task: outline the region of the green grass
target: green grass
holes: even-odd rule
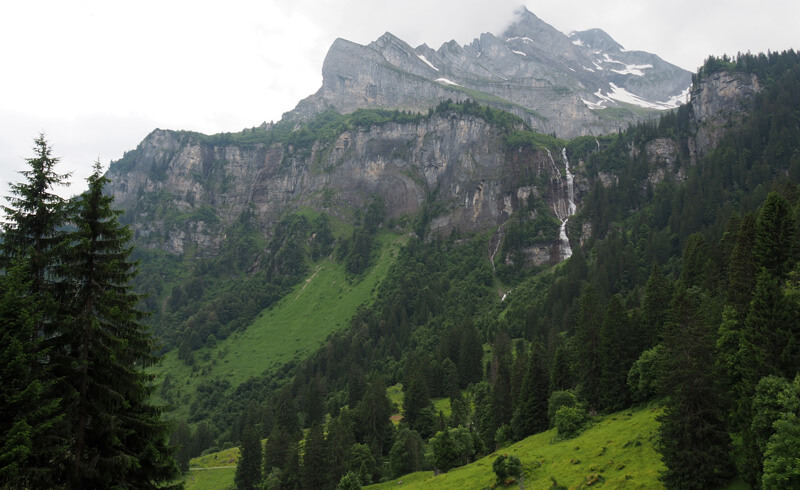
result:
[[[440,488],[444,489],[487,488],[493,484],[495,479],[491,463],[501,454],[516,455],[521,461],[526,474],[523,485],[527,489],[550,488],[553,484],[553,478],[560,484],[570,488],[585,488],[587,479],[599,474],[603,483],[591,485],[609,488],[663,488],[657,479],[658,474],[664,467],[654,447],[657,424],[655,418],[661,411],[659,407],[629,410],[599,418],[593,425],[577,438],[564,441],[555,441],[556,435],[554,428],[530,437],[466,466],[454,469],[444,475],[434,476],[432,472],[422,472],[404,476],[396,480],[369,487],[377,489],[386,488]]]
[[[378,235],[379,250],[373,267],[356,282],[349,282],[343,265],[327,259],[317,262],[308,278],[297,286],[286,296],[270,308],[261,312],[251,325],[244,330],[235,333],[212,348],[206,347],[194,352],[195,362],[191,367],[177,358],[177,349],[167,353],[157,369],[158,374],[170,376],[170,388],[174,406],[173,416],[185,418],[194,399],[197,385],[206,380],[226,380],[234,388],[248,379],[278,367],[289,360],[303,358],[318,348],[329,334],[346,327],[359,306],[372,300],[379,284],[385,277],[399,249],[402,238],[391,232],[383,232]]]
[[[190,470],[185,477],[184,483],[186,490],[226,490],[234,488],[235,467],[221,469],[208,469]]]

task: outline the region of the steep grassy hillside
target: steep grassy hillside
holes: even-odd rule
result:
[[[601,485],[610,488],[662,488],[656,477],[663,467],[654,445],[657,426],[656,417],[661,411],[661,407],[646,407],[623,411],[599,418],[591,427],[575,439],[556,441],[556,433],[554,429],[532,436],[466,466],[454,469],[445,474],[434,476],[432,472],[421,472],[403,476],[395,480],[367,487],[377,489],[400,488],[440,488],[444,489],[487,488],[494,484],[495,476],[492,470],[492,463],[501,454],[515,455],[521,460],[525,472],[524,487],[528,489],[551,488],[555,482],[568,488],[583,488],[591,482],[595,482],[592,487]]]
[[[378,235],[379,249],[376,254],[375,266],[355,282],[349,279],[343,265],[327,259],[317,262],[309,276],[290,293],[276,304],[262,312],[250,326],[213,346],[207,346],[195,352],[195,363],[190,366],[178,359],[177,349],[170,351],[157,369],[164,377],[160,401],[171,403],[175,407],[174,417],[187,418],[199,409],[192,407],[198,391],[219,393],[229,388],[234,388],[249,378],[275,368],[294,358],[299,359],[316,349],[331,332],[345,327],[359,305],[370,301],[378,284],[385,276],[394,259],[403,239],[395,233],[383,232]]]

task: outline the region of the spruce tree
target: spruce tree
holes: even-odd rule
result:
[[[669,280],[663,275],[659,266],[653,265],[650,275],[646,284],[642,301],[642,330],[640,338],[642,343],[639,346],[642,351],[654,346],[660,340],[663,328],[669,308],[669,304],[672,296],[672,286]]]
[[[546,430],[548,426],[548,419],[547,415],[549,391],[549,375],[545,351],[541,343],[534,341],[531,346],[531,351],[528,357],[529,361],[516,404],[511,423],[515,438],[520,440],[530,435]]]
[[[755,215],[749,214],[742,219],[734,248],[730,259],[727,295],[728,304],[733,306],[741,319],[745,316],[752,296],[758,270],[754,254],[755,240]]]
[[[665,328],[663,367],[660,385],[667,400],[664,414],[659,417],[659,443],[662,459],[667,469],[660,477],[667,488],[696,489],[714,488],[722,484],[732,473],[730,437],[723,421],[724,417],[722,402],[714,369],[714,338],[715,330],[704,308],[708,308],[709,299],[695,289],[688,290],[679,285],[672,300],[670,318]]]
[[[30,288],[25,267],[13,267],[0,276],[0,377],[3,381],[0,385],[0,488],[31,487],[41,488],[58,485],[58,461],[62,461],[67,449],[63,431],[64,418],[60,408],[60,400],[47,397],[56,381],[42,375],[47,372],[35,368],[42,365],[46,359],[46,352],[40,349],[35,327],[39,322],[41,308],[37,298],[26,293]]]
[[[26,262],[30,280],[29,289],[34,295],[45,291],[52,292],[53,268],[60,261],[59,254],[63,249],[65,234],[63,228],[67,220],[65,200],[53,192],[56,187],[68,185],[67,179],[70,174],[58,174],[55,169],[60,159],[52,155],[52,149],[43,134],[35,140],[34,152],[35,156],[27,160],[30,169],[19,172],[26,180],[11,185],[11,195],[6,197],[9,205],[2,208],[7,220],[3,225],[3,239],[0,243],[0,266],[7,269],[11,266],[15,259]]]
[[[630,403],[630,396],[627,384],[627,375],[637,355],[635,335],[632,331],[631,323],[622,304],[621,296],[616,294],[609,301],[601,328],[600,338],[601,354],[601,370],[600,381],[602,388],[599,401],[599,409],[606,411],[614,411],[622,409]]]
[[[52,359],[64,349],[60,334],[62,326],[59,320],[59,285],[54,270],[62,260],[65,240],[64,226],[67,218],[64,200],[54,193],[54,188],[65,185],[68,175],[55,172],[58,161],[43,134],[35,140],[34,157],[27,159],[28,169],[20,172],[24,181],[10,185],[10,195],[6,197],[8,205],[2,207],[6,221],[2,224],[3,236],[0,245],[0,268],[4,277],[0,285],[2,326],[1,356],[3,377],[0,399],[0,483],[14,487],[23,486],[46,487],[66,484],[68,425],[62,409],[63,393],[56,382]]]
[[[577,361],[576,370],[579,389],[582,398],[586,400],[590,408],[596,409],[600,408],[603,387],[600,382],[601,369],[601,341],[600,332],[603,319],[601,302],[596,290],[588,286],[579,299],[579,310],[576,324],[574,341],[575,357]]]
[[[143,369],[156,361],[153,339],[142,321],[146,314],[136,307],[141,298],[132,292],[130,284],[138,269],[132,260],[131,231],[117,221],[121,212],[111,209],[112,198],[103,194],[106,180],[98,163],[88,181],[89,189],[77,199],[72,220],[76,229],[68,235],[69,248],[57,270],[68,288],[61,342],[67,349],[53,355],[61,370],[65,394],[65,409],[71,422],[70,483],[74,488],[98,488],[121,484],[129,488],[155,488],[176,477],[177,466],[166,443],[169,427],[160,417],[164,409],[150,402],[154,377]]]
[[[755,241],[754,254],[760,267],[765,267],[773,276],[783,279],[791,268],[790,260],[793,256],[795,232],[791,208],[786,199],[777,193],[771,192],[762,206],[755,223]]]
[[[321,424],[315,422],[310,429],[306,438],[305,449],[302,467],[302,480],[303,488],[324,488],[329,486],[328,478],[329,474],[328,457],[328,447],[323,428]]]
[[[239,460],[237,464],[234,481],[238,489],[247,490],[257,488],[262,479],[262,446],[255,427],[251,425],[243,428],[242,438],[240,447],[241,451]]]

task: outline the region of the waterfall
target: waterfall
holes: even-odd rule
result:
[[[572,253],[568,237],[566,233],[566,227],[569,217],[576,213],[576,205],[574,199],[574,179],[569,168],[569,162],[566,153],[566,148],[562,148],[562,158],[565,164],[566,183],[567,207],[566,213],[563,213],[563,199],[559,199],[558,207],[562,209],[556,209],[556,215],[561,220],[561,224],[559,232],[560,246],[560,260],[564,260],[570,257]]]

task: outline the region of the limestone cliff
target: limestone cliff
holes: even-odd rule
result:
[[[139,244],[180,254],[190,245],[202,254],[215,254],[233,222],[245,211],[253,211],[265,235],[283,213],[306,207],[322,211],[346,221],[375,194],[384,197],[389,219],[415,215],[428,199],[439,211],[429,223],[434,234],[447,234],[454,230],[466,233],[488,230],[501,224],[532,194],[545,200],[552,211],[564,197],[563,181],[564,161],[554,160],[546,150],[519,149],[510,156],[501,131],[481,118],[457,113],[438,114],[410,123],[388,123],[348,129],[328,142],[316,141],[308,148],[295,148],[284,143],[244,145],[191,133],[157,130],[109,170],[109,189],[126,214]]]

